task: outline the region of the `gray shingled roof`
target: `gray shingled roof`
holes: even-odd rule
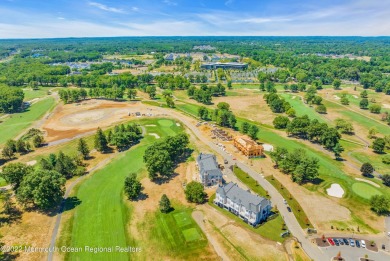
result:
[[[207,174],[215,176],[222,176],[222,172],[221,172],[215,159],[215,156],[211,154],[204,154],[202,153],[198,155],[197,159],[196,159],[199,166],[200,172],[200,173],[202,176],[207,173]]]
[[[264,208],[266,206],[271,203],[266,199],[257,195],[251,194],[250,192],[243,189],[239,187],[236,183],[231,182],[226,185],[217,189],[217,193],[222,195],[226,195],[229,199],[236,203],[241,204],[247,209],[248,209],[254,212],[258,212],[260,210],[260,206]]]

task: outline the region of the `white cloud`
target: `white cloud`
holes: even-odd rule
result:
[[[113,7],[110,7],[106,5],[100,3],[94,2],[89,2],[88,4],[91,6],[95,7],[101,10],[102,10],[109,12],[120,13],[124,13],[126,12],[122,9],[117,8]]]
[[[63,17],[57,17],[57,19],[61,20],[65,20],[65,18]]]
[[[235,0],[227,0],[226,2],[225,0],[225,5],[228,6],[232,4],[232,2],[233,4]]]
[[[164,0],[163,3],[170,6],[177,6],[178,5],[177,2],[175,2],[171,0]]]
[[[284,22],[291,21],[291,19],[287,18],[277,18],[271,17],[267,18],[253,17],[251,18],[234,20],[233,22],[238,23],[244,23],[259,24],[277,22]]]

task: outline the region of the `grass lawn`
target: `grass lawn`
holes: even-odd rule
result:
[[[310,106],[304,104],[303,102],[297,94],[285,93],[279,93],[279,97],[280,96],[290,103],[291,106],[295,109],[297,117],[298,116],[308,115],[311,120],[316,119],[320,122],[330,123],[325,119],[325,118],[315,111],[315,107],[308,107]]]
[[[369,115],[366,116],[347,109],[335,102],[332,102],[325,100],[323,102],[325,106],[329,109],[330,108],[335,110],[342,115],[348,120],[363,127],[367,129],[367,133],[368,135],[368,130],[372,127],[376,127],[378,131],[384,135],[386,135],[390,134],[390,128],[384,124],[382,124],[377,121],[370,118]],[[356,108],[355,108],[358,112],[360,110]]]
[[[382,195],[382,193],[374,187],[366,183],[358,182],[357,182],[352,185],[352,190],[358,195],[366,199],[370,199],[372,196],[377,195]]]
[[[176,108],[195,117],[198,117],[198,108],[202,105],[197,105],[186,103],[182,104],[176,104]]]
[[[48,98],[38,102],[32,105],[27,111],[20,113],[15,113],[0,123],[0,145],[4,144],[8,139],[12,139],[20,133],[27,128],[34,122],[41,118],[44,114],[52,109],[56,101],[52,98]]]
[[[299,203],[290,193],[279,181],[272,176],[269,176],[265,178],[274,186],[287,202],[291,209],[297,219],[298,222],[303,229],[310,227],[314,227],[313,226],[305,213]]]
[[[258,182],[251,177],[245,172],[243,170],[236,166],[235,165],[233,170],[238,179],[246,185],[255,193],[263,197],[265,197],[269,198],[265,189],[258,184]]]
[[[139,174],[143,171],[144,167],[143,158],[144,152],[148,145],[155,141],[155,137],[146,136],[139,144],[127,151],[121,154],[104,167],[93,174],[80,185],[75,195],[81,203],[75,210],[73,217],[72,224],[68,226],[71,231],[71,235],[67,245],[74,247],[82,247],[86,246],[97,247],[106,247],[119,246],[124,247],[130,244],[129,239],[130,235],[127,234],[126,227],[130,210],[127,207],[123,201],[123,196],[122,192],[125,177],[132,172]],[[130,257],[128,253],[113,252],[113,253],[102,252],[97,254],[85,252],[78,253],[69,253],[66,259],[73,260],[129,260]],[[175,132],[181,128],[172,123],[171,127],[161,126],[156,120],[143,121],[143,124],[157,125],[160,131],[155,130],[161,137],[165,136],[166,129],[174,128]]]
[[[372,154],[366,154],[359,152],[351,152],[351,156],[352,156],[358,160],[363,163],[368,162],[372,164],[374,166],[375,170],[382,174],[390,174],[390,166],[382,162],[382,157],[383,159],[384,155]]]
[[[52,87],[48,88],[48,87],[43,88],[42,86],[39,90],[25,89],[23,90],[24,94],[24,99],[25,101],[29,101],[33,99],[42,97],[47,96],[47,92],[51,89],[52,89]]]
[[[192,259],[196,256],[204,251],[208,244],[207,238],[191,216],[192,210],[193,209],[178,205],[173,204],[174,210],[169,213],[165,214],[158,211],[147,216],[142,224],[140,224],[140,230],[144,230],[150,237],[148,245],[155,248],[156,254],[162,253],[176,259],[184,260],[187,259]]]
[[[5,179],[4,180],[1,176],[0,179],[0,187],[5,186],[8,184]]]
[[[237,216],[230,212],[225,209],[219,207],[212,202],[216,198],[214,193],[209,199],[208,204],[230,218],[236,221],[236,225],[237,224],[258,234],[265,238],[283,243],[287,239],[281,237],[280,234],[286,231],[284,226],[284,222],[281,216],[279,215],[275,218],[264,223],[260,227],[255,228],[245,222]]]
[[[259,83],[247,84],[233,83],[232,86],[233,89],[246,89],[244,88],[251,89],[259,89],[260,84]]]

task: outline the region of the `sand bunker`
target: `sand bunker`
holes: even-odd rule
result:
[[[341,98],[336,95],[334,95],[334,99],[339,100]]]
[[[390,104],[382,104],[385,109],[390,109]]]
[[[26,163],[26,164],[30,166],[34,166],[37,162],[36,160],[33,160]]]
[[[144,126],[148,127],[156,127],[158,125],[152,124],[149,124]]]
[[[295,96],[294,96],[290,99],[295,99],[297,97]]]
[[[180,123],[176,123],[176,126],[181,126]]]
[[[354,178],[359,181],[365,182],[379,188],[380,186],[374,182],[372,181],[360,178]]]
[[[263,147],[265,151],[267,151],[272,152],[274,148],[273,145],[267,144],[262,144]]]
[[[160,137],[158,134],[154,133],[149,133],[149,135],[153,136],[157,139],[161,138]]]
[[[331,187],[326,190],[328,195],[333,197],[342,198],[342,197],[344,193],[344,189],[343,191],[342,187],[338,184],[335,183],[331,185]]]
[[[359,97],[357,95],[353,95],[353,97],[357,99]]]

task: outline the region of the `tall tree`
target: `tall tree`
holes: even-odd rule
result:
[[[204,192],[204,188],[202,184],[201,183],[194,181],[190,181],[192,182],[188,183],[185,189],[185,191],[186,199],[190,202],[196,203],[200,204],[204,202],[207,194]]]
[[[26,176],[21,183],[16,195],[18,200],[21,204],[25,206],[32,205],[44,210],[52,207],[60,203],[62,199],[65,192],[65,178],[59,173],[55,171],[51,171],[38,169],[34,172]]]
[[[360,170],[363,176],[371,176],[374,171],[374,168],[371,163],[365,163],[361,166]]]
[[[163,213],[167,213],[172,209],[171,204],[169,198],[165,195],[167,194],[163,194],[159,202],[159,207],[161,212]]]
[[[336,159],[339,159],[341,155],[341,154],[344,150],[344,149],[340,143],[338,143],[333,147],[333,151]]]
[[[385,148],[385,143],[386,145],[385,139],[381,138],[376,138],[373,142],[372,147],[374,151],[374,152],[379,153],[383,153]]]
[[[87,159],[89,156],[90,151],[86,142],[83,138],[80,138],[78,142],[78,146],[77,148],[78,152],[82,155],[84,159]]]
[[[257,140],[257,133],[259,132],[259,128],[255,125],[251,125],[248,131],[248,135],[254,140]]]
[[[100,127],[97,130],[97,131],[94,138],[94,146],[96,150],[103,153],[107,151],[108,149],[107,141],[106,137]]]
[[[128,199],[132,200],[136,199],[139,195],[141,191],[142,187],[141,183],[137,180],[135,172],[129,175],[131,176],[126,177],[124,185],[124,189],[126,196],[127,194]]]
[[[33,167],[23,163],[10,163],[3,167],[3,169],[1,173],[0,174],[12,187],[15,191],[17,190],[24,177],[31,173],[33,171]]]

